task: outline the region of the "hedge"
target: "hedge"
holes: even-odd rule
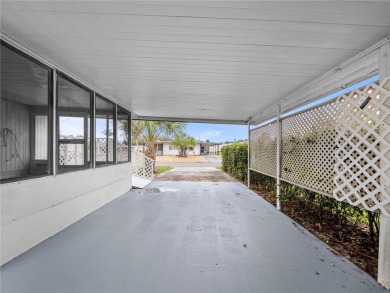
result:
[[[247,158],[248,154],[248,145],[245,141],[244,143],[240,142],[241,143],[236,143],[226,146],[222,147],[222,170],[228,173],[239,180],[246,182],[247,180],[247,174],[248,162]]]

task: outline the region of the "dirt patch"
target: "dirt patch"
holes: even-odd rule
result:
[[[190,156],[183,158],[185,157],[171,156],[157,156],[156,158],[156,162],[173,163],[200,163],[207,162],[207,161],[204,157],[200,156]]]
[[[327,209],[322,209],[316,205],[311,205],[307,207],[307,203],[298,198],[290,201],[282,207],[283,212],[332,248],[333,253],[344,256],[363,270],[375,278],[377,277],[378,255],[378,245],[372,242],[369,235],[368,228],[361,224],[347,220],[340,222],[332,211]],[[268,189],[252,185],[251,189],[268,201],[274,205],[276,204],[275,198]]]
[[[183,181],[204,182],[237,182],[236,180],[227,174],[215,168],[211,167],[179,167],[163,173],[155,177],[155,180],[160,181]]]

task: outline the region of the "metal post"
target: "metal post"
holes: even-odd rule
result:
[[[278,105],[277,118],[277,159],[276,157],[277,162],[276,183],[276,204],[277,210],[281,210],[280,194],[281,194],[280,190],[280,186],[281,164],[281,137],[282,131],[281,122],[280,117],[281,119],[281,105]]]
[[[92,96],[92,103],[90,119],[90,146],[90,157],[93,169],[96,169],[96,93],[97,92],[93,91]]]
[[[385,287],[386,289],[390,289],[390,218],[382,213],[380,216],[379,246],[378,261],[378,275],[377,279],[379,283]],[[379,48],[378,60],[379,70],[379,75],[380,83],[390,76],[390,43],[388,42]],[[383,134],[383,128],[390,126],[387,124],[382,125],[379,130]],[[386,185],[386,182],[382,176],[381,179],[381,185]],[[381,163],[381,168],[385,167]],[[384,172],[387,170],[382,170],[380,171]]]
[[[250,124],[251,118],[249,118],[247,123],[248,125],[248,138],[247,153],[248,157],[247,158],[247,187],[250,188]]]
[[[117,155],[117,106],[115,103],[114,108],[113,126],[113,151],[112,149],[113,155],[113,162],[116,166],[118,164]]]
[[[127,135],[128,144],[128,161],[132,162],[131,154],[132,140],[132,114],[130,113],[128,117],[128,132],[127,130],[128,136]]]
[[[51,153],[52,167],[52,172],[53,176],[55,176],[57,172],[57,168],[58,162],[57,160],[58,156],[57,143],[57,139],[58,139],[56,134],[57,130],[57,114],[58,116],[57,109],[57,73],[55,69],[53,69],[52,72],[52,110],[51,108],[52,114],[52,136],[51,134],[52,140],[52,149]]]

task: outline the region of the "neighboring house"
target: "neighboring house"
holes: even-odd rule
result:
[[[177,148],[172,145],[172,141],[157,141],[155,145],[155,148],[157,156],[170,155],[178,155],[179,153]],[[211,145],[215,145],[215,143],[207,142],[197,141],[197,145],[192,148],[193,149],[188,152],[188,155],[205,155],[209,154],[209,148]],[[137,148],[139,151],[143,152],[143,146],[133,146],[133,148]]]

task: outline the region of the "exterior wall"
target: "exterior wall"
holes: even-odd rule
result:
[[[48,238],[131,189],[132,182],[131,175],[131,162],[117,165],[68,173],[55,176],[49,176],[0,185],[1,197],[1,265],[7,262]]]
[[[194,151],[193,152],[191,151],[190,150],[189,155],[194,155],[192,154],[196,155],[200,155],[200,144],[198,144],[194,147]]]
[[[169,150],[169,147],[170,143],[166,142],[164,142],[163,145],[163,155],[177,155],[179,154],[178,150]],[[200,144],[198,144],[194,147],[194,151],[189,151],[188,155],[200,155]]]

